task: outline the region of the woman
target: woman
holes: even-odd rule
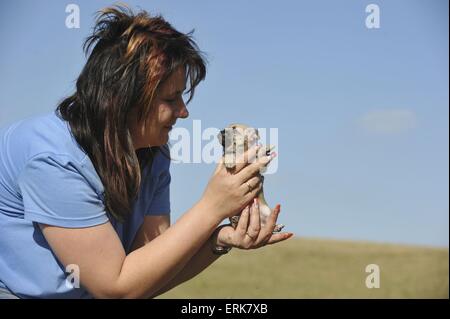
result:
[[[56,111],[49,114],[20,121],[0,131],[0,295],[4,298],[146,298],[158,295],[195,276],[232,247],[251,249],[285,240],[293,234],[271,234],[279,212],[279,204],[272,214],[270,223],[261,230],[257,203],[254,199],[261,186],[258,171],[270,162],[271,155],[250,164],[243,160],[232,175],[219,163],[200,200],[170,228],[170,213],[169,193],[170,177],[167,145],[169,131],[178,119],[188,118],[188,112],[181,96],[186,89],[192,99],[196,86],[204,79],[206,72],[204,60],[190,34],[179,33],[161,17],[151,17],[144,10],[136,14],[123,7],[113,7],[101,11],[92,35],[87,40],[84,48],[89,57],[76,83],[76,92],[61,102]],[[223,220],[241,212],[241,220],[236,230],[229,226],[218,226]],[[246,155],[246,159],[254,156],[256,150],[252,148]]]

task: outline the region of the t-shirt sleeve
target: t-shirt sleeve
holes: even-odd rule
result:
[[[103,202],[94,187],[95,181],[90,180],[91,178],[83,165],[67,156],[44,154],[35,157],[28,162],[20,174],[18,180],[18,185],[22,196],[24,208],[24,219],[32,221],[61,227],[74,228],[88,227],[106,223],[108,219]]]
[[[156,184],[155,191],[147,209],[146,208],[145,214],[146,216],[153,215],[166,215],[170,214],[170,189],[171,177],[168,165],[159,176]]]

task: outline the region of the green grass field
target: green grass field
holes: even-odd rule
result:
[[[351,242],[310,239],[299,239],[293,238],[286,242],[256,250],[244,251],[235,249],[221,258],[195,278],[160,296],[157,298],[449,298],[449,249],[443,249],[358,242]],[[367,274],[365,270],[367,264],[377,264],[380,268],[380,288],[368,289],[365,284]]]

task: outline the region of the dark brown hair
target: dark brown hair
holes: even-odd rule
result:
[[[129,112],[136,109],[139,121],[143,120],[147,123],[155,93],[164,81],[180,66],[184,66],[186,71],[186,79],[189,83],[188,91],[189,95],[188,104],[193,97],[195,88],[205,77],[206,73],[205,61],[203,55],[192,38],[193,31],[186,34],[179,32],[160,16],[151,16],[143,10],[135,14],[126,6],[115,6],[103,9],[99,13],[92,34],[86,39],[83,48],[88,59],[76,82],[76,90],[74,94],[64,99],[57,108],[63,119],[69,122],[74,137],[90,158],[104,186],[104,202],[106,210],[119,221],[124,221],[131,211],[133,202],[137,197],[141,181],[141,169],[146,161],[134,149],[128,124]],[[147,158],[151,160],[155,149],[148,149]]]

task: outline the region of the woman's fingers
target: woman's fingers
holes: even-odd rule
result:
[[[267,220],[266,228],[265,230],[271,233],[272,233],[276,225],[277,220],[280,212],[281,210],[281,206],[278,204],[272,211]]]
[[[219,160],[219,161],[214,172],[214,174],[216,174],[222,169],[225,167],[224,164],[224,159],[222,156]]]
[[[270,163],[271,160],[276,157],[276,153],[273,153],[269,156],[265,156],[245,167],[237,174],[238,179],[241,184],[248,180],[252,177],[260,173],[261,170]]]
[[[293,233],[278,233],[274,234],[273,230],[276,224],[277,219],[280,212],[280,205],[278,205],[274,208],[267,221],[266,225],[261,228],[260,219],[259,201],[256,197],[252,204],[246,206],[242,212],[237,226],[235,230],[234,240],[233,241],[236,247],[244,249],[252,249],[262,247],[262,246],[274,244],[288,239],[293,236]]]
[[[266,245],[269,245],[277,243],[288,239],[292,237],[293,235],[293,233],[275,233],[277,234],[272,234],[268,241],[267,241]]]
[[[250,209],[250,205],[247,205],[242,212],[239,219],[238,224],[236,227],[236,230],[237,234],[240,238],[244,238],[247,231],[249,219]]]
[[[252,163],[256,160],[256,155],[261,147],[260,145],[256,145],[241,154],[237,154],[236,157],[236,162],[235,171],[236,173],[243,169],[248,163]]]
[[[257,243],[261,246],[265,245],[272,235],[273,231],[275,227],[278,216],[280,212],[280,205],[278,204],[272,211],[267,220],[267,222],[262,229],[259,236]]]
[[[262,184],[260,180],[256,186],[254,186],[254,187],[251,191],[247,192],[244,196],[244,202],[247,203],[248,203],[254,199],[257,195],[261,189],[262,188]],[[246,185],[245,187],[247,187]]]
[[[259,208],[258,201],[255,197],[253,204],[250,209],[250,221],[249,226],[246,233],[247,239],[251,242],[255,242],[257,239],[259,235],[261,229],[260,220],[260,213]]]
[[[256,188],[261,181],[262,180],[262,176],[255,176],[253,177],[240,186],[241,189],[244,194],[250,192],[255,188]]]

